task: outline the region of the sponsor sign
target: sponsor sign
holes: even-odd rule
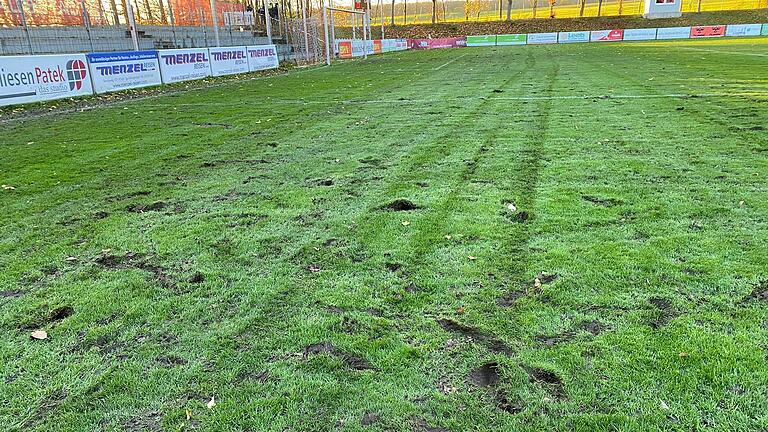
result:
[[[492,46],[496,45],[496,41],[497,35],[483,35],[481,36],[466,36],[466,46],[470,47],[481,46]]]
[[[408,49],[408,41],[405,39],[382,39],[382,51],[385,52],[397,51],[404,50]]]
[[[590,31],[579,31],[577,32],[560,32],[558,35],[558,43],[570,43],[589,42],[590,38]]]
[[[499,45],[525,45],[527,42],[527,34],[506,34],[504,35],[497,35],[496,44]]]
[[[93,53],[87,55],[92,76],[93,88],[96,93],[102,93],[157,85],[161,84],[160,68],[156,51],[117,52],[111,53]]]
[[[725,35],[725,26],[695,26],[691,28],[690,37],[693,38],[716,37],[721,37]]]
[[[761,24],[739,24],[737,25],[727,25],[725,36],[759,36],[761,33]]]
[[[240,46],[238,47],[229,47],[209,48],[211,71],[213,76],[220,76],[248,72],[249,68],[246,47]]]
[[[380,40],[373,40],[373,52],[374,54],[378,54],[382,53],[382,41]]]
[[[592,31],[589,39],[593,42],[619,41],[623,40],[624,29],[613,29],[611,30],[606,30]]]
[[[527,35],[527,44],[553,44],[558,42],[558,33],[554,32],[555,33],[533,33]]]
[[[164,50],[158,51],[161,75],[163,83],[173,83],[204,78],[211,75],[210,63],[208,49],[184,49]]]
[[[761,36],[762,35],[768,35],[768,24],[762,24]]]
[[[235,26],[249,26],[254,25],[254,14],[250,11],[243,12],[222,12],[223,17],[224,25],[228,27]]]
[[[279,61],[277,53],[277,49],[275,45],[263,45],[259,46],[250,46],[246,47],[249,70],[251,72],[269,69],[274,69],[279,67]]]
[[[88,69],[85,55],[79,54],[69,55],[13,56],[0,57],[0,106],[50,100],[92,94],[92,86],[90,73]]]
[[[624,29],[623,41],[627,41],[652,40],[656,39],[657,28],[647,28],[645,29]]]
[[[352,58],[352,42],[350,41],[339,41],[338,44],[338,49],[339,57],[344,59],[348,58]]]
[[[657,28],[657,39],[685,39],[690,38],[691,27],[671,27],[667,28]]]
[[[445,48],[466,47],[466,39],[463,37],[456,37],[452,38],[424,39],[412,39],[412,48],[417,49],[432,49]]]

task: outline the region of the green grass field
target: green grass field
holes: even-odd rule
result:
[[[768,39],[730,40],[482,48],[397,53],[112,105],[102,109],[3,123],[0,189],[0,431],[359,431],[758,431],[768,427]],[[29,338],[38,328],[49,332],[47,341]]]

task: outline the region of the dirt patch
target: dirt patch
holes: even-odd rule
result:
[[[313,344],[306,347],[304,351],[304,358],[308,357],[312,355],[323,354],[328,354],[339,358],[350,368],[356,370],[373,370],[374,368],[368,361],[361,357],[343,351],[328,342],[324,343]]]
[[[754,300],[759,301],[768,302],[768,280],[764,280],[755,285],[751,293],[743,299],[743,302],[751,301]]]
[[[315,181],[314,184],[318,186],[333,186],[334,184],[334,180],[332,179],[321,179]]]
[[[16,289],[12,290],[8,290],[0,291],[0,298],[16,298],[24,296],[24,292],[20,290]]]
[[[548,284],[553,282],[559,278],[559,275],[554,273],[549,273],[543,272],[538,274],[532,284],[536,284],[536,279],[538,279],[541,284]]]
[[[537,342],[546,346],[553,346],[565,342],[572,340],[575,337],[576,333],[572,331],[567,331],[562,333],[554,335],[539,335],[534,338]]]
[[[611,198],[602,198],[589,195],[582,195],[582,199],[595,205],[606,207],[611,207],[622,204],[622,201]]]
[[[203,123],[196,123],[197,126],[206,128],[219,127],[226,129],[232,129],[234,125],[222,123],[217,123],[205,122]]]
[[[124,256],[116,255],[105,253],[98,256],[93,262],[102,267],[110,270],[131,269],[139,269],[151,273],[158,282],[165,288],[173,288],[174,285],[168,275],[166,269],[151,262],[148,256],[128,251]]]
[[[402,264],[398,263],[387,262],[386,264],[385,262],[385,267],[391,272],[396,272],[402,268]]]
[[[512,221],[519,223],[524,223],[530,219],[530,215],[528,212],[524,211],[519,211],[521,212],[514,213],[511,217]]]
[[[142,213],[154,211],[159,211],[165,208],[168,205],[162,201],[158,201],[150,204],[133,204],[126,207],[126,211],[136,213]]]
[[[189,283],[196,284],[197,284],[201,283],[205,281],[205,277],[202,273],[198,272],[196,272],[189,278]]]
[[[590,321],[586,321],[579,324],[579,328],[584,331],[590,333],[595,336],[605,331],[605,327],[599,322],[595,320]]]
[[[62,306],[54,309],[50,312],[48,319],[49,322],[55,322],[63,320],[68,317],[72,316],[74,313],[74,309],[70,306]]]
[[[415,204],[411,201],[406,199],[397,199],[388,204],[380,207],[385,210],[398,211],[410,211],[415,210],[421,208]]]
[[[519,290],[515,290],[517,291],[512,291],[505,294],[497,300],[497,304],[501,307],[509,307],[513,305],[516,301],[526,295],[525,291]]]
[[[165,368],[170,368],[178,366],[186,365],[187,361],[184,359],[177,356],[171,355],[161,355],[155,359],[156,363]]]
[[[375,424],[379,421],[379,416],[377,413],[369,412],[365,412],[361,420],[361,426],[365,427],[367,426],[371,426]]]
[[[499,365],[495,362],[491,362],[482,365],[470,371],[468,377],[469,382],[479,387],[494,387],[498,384],[499,378]]]
[[[559,400],[567,399],[567,394],[563,383],[560,377],[553,372],[538,368],[523,367],[529,377],[529,381],[537,384],[544,388],[554,399]]]
[[[68,392],[64,389],[60,389],[55,391],[54,391],[41,400],[38,406],[26,421],[21,426],[21,430],[27,430],[35,428],[38,425],[44,422],[47,417],[54,411],[60,407],[68,397]]]
[[[469,338],[485,346],[491,351],[504,354],[510,356],[514,354],[514,350],[498,339],[493,336],[487,334],[476,328],[467,326],[448,319],[438,319],[437,322],[444,330]]]
[[[452,432],[446,428],[429,426],[426,420],[420,419],[416,419],[411,423],[413,424],[412,431],[415,432]]]
[[[649,299],[649,303],[657,309],[655,316],[649,323],[652,328],[657,329],[662,327],[672,320],[680,315],[679,311],[674,306],[668,299],[657,297],[653,297]]]
[[[240,164],[249,165],[254,165],[265,164],[270,163],[264,159],[233,159],[231,160],[216,160],[203,162],[201,165],[202,168],[208,168],[215,167],[223,165]]]
[[[109,215],[109,213],[105,211],[98,211],[93,214],[93,218],[97,220],[101,220],[107,218]]]
[[[151,411],[149,412],[143,413],[133,417],[123,423],[122,427],[125,432],[158,432],[162,431],[161,422],[161,414],[156,411]]]

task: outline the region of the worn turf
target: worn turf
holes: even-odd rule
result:
[[[768,39],[508,47],[397,53],[296,73],[3,125],[0,189],[0,430],[408,431],[677,430],[755,431],[768,427],[768,138]],[[49,332],[47,341],[29,338],[38,328]]]

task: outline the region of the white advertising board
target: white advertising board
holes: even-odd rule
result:
[[[405,50],[407,49],[407,39],[383,39],[381,43],[382,48],[382,52],[387,52]]]
[[[551,33],[538,33],[528,34],[527,39],[527,44],[553,44],[558,42],[558,33],[555,32]]]
[[[668,28],[658,28],[657,33],[657,39],[661,40],[664,39],[685,39],[690,38],[691,27],[670,27]]]
[[[156,85],[161,85],[160,69],[156,51],[117,52],[111,53],[93,53],[87,55],[92,76],[93,88],[96,93],[102,93]]]
[[[238,47],[227,47],[209,48],[211,71],[213,76],[221,76],[248,72],[249,68],[246,49],[243,45]]]
[[[762,24],[740,24],[738,25],[727,25],[726,30],[726,36],[760,36]]]
[[[50,100],[92,94],[92,83],[85,55],[81,54],[69,55],[13,56],[0,56],[0,106]]]
[[[163,83],[173,83],[204,78],[211,75],[210,60],[208,49],[202,48],[200,49],[184,49],[162,50],[158,51],[161,75]]]
[[[269,69],[274,69],[279,67],[279,61],[277,53],[277,49],[275,45],[262,45],[260,46],[250,46],[246,47],[247,51],[249,69],[251,72]]]
[[[652,40],[656,39],[657,28],[646,28],[644,29],[625,29],[624,34],[623,41],[629,41]]]
[[[590,31],[578,31],[576,32],[560,32],[558,35],[558,43],[570,43],[589,42],[590,38]]]

